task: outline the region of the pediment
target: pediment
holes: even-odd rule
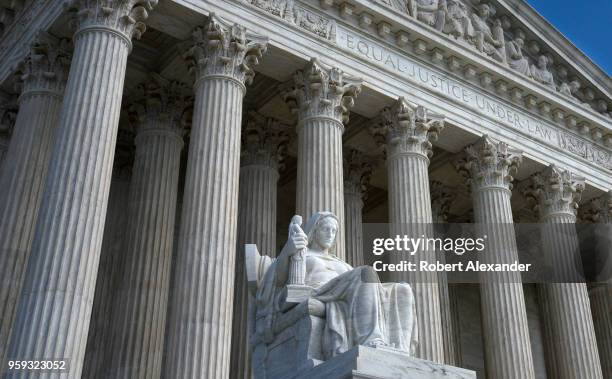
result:
[[[371,0],[378,4],[382,4],[395,10],[406,14],[439,33],[451,37],[464,45],[512,69],[517,73],[546,86],[563,96],[590,108],[608,117],[612,117],[612,79],[523,0],[492,0],[487,2],[478,0]]]

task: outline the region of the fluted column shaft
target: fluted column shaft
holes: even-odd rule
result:
[[[123,242],[126,236],[127,215],[130,180],[129,172],[121,170],[117,166],[112,177],[101,251],[96,282],[94,300],[87,342],[82,378],[89,379],[103,378],[102,374],[107,370],[109,364],[112,350],[109,349],[112,336],[113,328],[111,321],[113,299],[117,293],[118,270],[123,266]]]
[[[194,34],[195,47],[191,51],[196,74],[194,111],[186,175],[178,250],[175,265],[175,292],[172,297],[164,375],[168,378],[225,378],[229,376],[235,267],[241,122],[243,97],[245,93],[245,84],[254,75],[248,64],[254,64],[265,49],[266,41],[260,37],[248,35],[245,29],[237,25],[230,26],[213,15],[203,29],[197,28]]]
[[[590,302],[599,355],[601,362],[603,377],[605,378],[612,377],[612,283],[603,283],[601,284],[594,284],[589,290]]]
[[[272,256],[276,256],[276,223],[277,201],[277,184],[279,176],[277,168],[266,165],[253,164],[240,167],[240,177],[237,248],[234,309],[232,337],[232,360],[230,378],[241,379],[251,378],[251,359],[249,337],[253,326],[248,326],[249,296],[246,279],[244,245],[248,243],[256,244],[260,253]]]
[[[102,13],[97,2],[79,3],[80,26],[74,37],[75,48],[59,120],[56,140],[44,189],[44,193],[28,266],[9,348],[9,359],[58,358],[70,358],[70,372],[62,375],[68,378],[77,378],[81,376],[105,219],[127,58],[131,46],[130,37],[137,27],[145,27],[140,21],[147,13],[139,10],[135,15],[123,5],[106,2]],[[10,378],[28,378],[38,376],[33,370],[9,373]]]
[[[524,296],[520,273],[516,272],[496,272],[494,277],[487,278],[484,274],[480,287],[486,368],[488,376],[496,378],[531,378],[535,377]],[[518,255],[510,201],[511,191],[506,188],[481,188],[473,192],[475,222],[484,226],[480,228],[479,236],[486,234],[488,238],[486,244],[486,248],[479,258],[483,263],[512,263],[518,260]]]
[[[603,267],[599,267],[600,271],[595,283],[589,286],[588,290],[590,299],[591,309],[599,353],[604,378],[612,377],[612,258],[612,189],[605,194],[591,201],[590,208],[585,208],[589,219],[595,223],[590,225],[595,229],[597,251],[600,262],[605,262]]]
[[[171,262],[181,149],[183,142],[180,129],[170,124],[170,121],[158,115],[145,120],[145,125],[140,126],[135,142],[136,152],[128,208],[129,215],[125,253],[126,257],[119,279],[121,284],[113,306],[113,320],[114,336],[111,347],[113,353],[109,376],[115,378],[130,378],[152,379],[160,377]]]
[[[345,211],[344,215],[346,228],[345,227],[346,237],[346,262],[355,267],[364,265],[363,240],[363,223],[362,219],[363,203],[361,190],[354,191],[345,184],[344,198],[345,206]]]
[[[538,285],[538,293],[542,308],[546,313],[545,322],[549,324],[544,327],[547,358],[553,362],[547,362],[547,369],[554,369],[548,374],[560,379],[591,378],[603,378],[586,284],[579,281],[582,276],[579,245],[574,223],[576,219],[575,212],[584,184],[584,179],[554,166],[550,166],[541,173],[537,174],[532,178],[542,226],[543,255],[552,263],[557,282]]]
[[[445,363],[454,366],[460,366],[460,357],[459,348],[460,340],[456,338],[458,333],[457,316],[457,302],[456,298],[451,299],[447,273],[444,271],[437,271],[441,314],[441,321],[443,336]],[[450,204],[455,197],[451,189],[446,187],[440,182],[434,181],[430,183],[432,203],[432,217],[435,230],[436,224],[446,223]],[[443,253],[437,257],[440,262],[444,263],[447,261]]]
[[[472,192],[474,216],[478,238],[486,238],[485,248],[477,258],[484,263],[513,263],[519,260],[510,199],[513,176],[521,161],[521,152],[510,148],[504,143],[493,141],[485,136],[473,145],[466,148],[467,163],[463,167],[467,169]],[[493,378],[534,378],[535,374],[529,336],[529,330],[520,272],[502,271],[492,273],[480,272],[481,310],[485,350],[486,375]]]
[[[167,377],[183,378],[200,377],[226,377],[229,372],[229,358],[235,253],[240,147],[240,129],[244,88],[242,84],[227,78],[211,77],[201,81],[196,87],[193,122],[188,161],[177,262],[177,288],[171,309],[170,354],[166,371]],[[187,359],[191,354],[198,358]]]
[[[2,362],[6,351],[16,308],[30,251],[43,190],[44,182],[49,164],[65,82],[64,67],[63,63],[57,63],[59,72],[54,72],[53,63],[37,65],[27,58],[22,93],[19,99],[19,109],[9,148],[5,158],[5,163],[0,166],[0,239],[0,276],[1,280],[0,293],[0,362]],[[38,60],[44,60],[48,56],[40,54],[44,57]]]
[[[556,376],[561,379],[580,378],[603,378],[587,288],[585,283],[545,283],[538,286],[538,294],[548,314],[546,321],[551,324],[545,328],[548,356],[554,355],[554,363]],[[543,227],[543,239],[544,247],[557,263],[557,272],[573,272],[577,269],[575,255],[579,248],[577,235],[573,233],[568,234],[568,226],[562,224],[575,223],[575,217],[568,215],[558,215],[542,221],[548,224]]]
[[[428,172],[429,160],[424,155],[410,153],[388,156],[388,171],[389,205],[390,221],[392,225],[400,226],[400,230],[407,226],[413,229],[408,232],[416,238],[422,234],[432,235],[430,227],[432,219]],[[417,351],[417,357],[443,363],[444,359],[444,347],[442,333],[441,314],[437,274],[433,272],[418,271],[410,274],[410,282],[414,289],[418,324],[419,345]],[[411,257],[401,257],[408,259],[424,260],[435,263],[436,257],[435,251],[423,250]]]
[[[343,124],[339,121],[323,117],[314,117],[299,121],[298,128],[298,152],[296,213],[304,216],[305,221],[314,213],[320,211],[331,211],[339,218],[339,226],[337,238],[336,253],[343,260],[345,255],[344,242],[345,235],[344,220],[344,198],[342,156],[342,135],[344,128]]]

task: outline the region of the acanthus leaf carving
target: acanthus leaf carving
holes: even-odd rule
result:
[[[355,98],[361,91],[362,80],[347,75],[340,69],[333,67],[327,67],[313,57],[304,69],[298,71],[294,74],[293,81],[282,86],[281,91],[282,96],[292,110],[297,113],[300,120],[312,117],[328,117],[343,123],[348,122],[350,110],[353,106]]]
[[[268,39],[254,34],[248,33],[245,27],[235,24],[231,25],[214,14],[210,14],[205,26],[195,28],[192,34],[193,45],[184,55],[190,70],[196,77],[196,81],[207,76],[227,76],[242,83],[251,84],[255,74],[253,67],[258,64],[261,57],[266,52]]]
[[[70,66],[72,45],[68,39],[62,38],[57,38],[46,32],[40,31],[32,42],[29,48],[30,52],[20,64],[18,68],[21,73],[19,84],[19,90],[24,94],[30,92],[49,91],[61,94],[68,78],[68,71]]]
[[[144,21],[148,18],[149,12],[152,11],[157,4],[159,0],[70,0],[67,6],[68,10],[74,15],[73,20],[74,26],[77,30],[77,34],[82,31],[89,29],[107,28],[123,35],[128,45],[131,46],[131,38],[140,39],[146,28]]]
[[[273,168],[279,170],[283,169],[284,161],[289,140],[289,135],[290,127],[273,118],[266,117],[252,110],[248,115],[246,122],[244,123],[242,137],[241,166],[259,165]]]
[[[558,167],[554,165],[550,165],[542,171],[531,176],[528,183],[523,189],[523,193],[528,200],[534,204],[534,210],[539,211],[540,217],[544,219],[554,215],[565,215],[576,216],[578,207],[585,184],[584,178],[569,171]]]
[[[421,106],[414,106],[410,104],[401,96],[392,106],[384,108],[381,113],[379,123],[375,125],[371,128],[371,133],[377,142],[385,145],[388,158],[397,154],[410,153],[415,153],[420,154],[428,158],[433,154],[431,141],[437,140],[439,134],[444,127],[444,117],[440,115],[430,112],[425,108]]]
[[[371,178],[373,170],[378,161],[375,157],[366,154],[360,151],[350,147],[345,148],[343,153],[344,169],[344,189],[345,193],[351,193],[360,196],[364,201],[367,188]]]

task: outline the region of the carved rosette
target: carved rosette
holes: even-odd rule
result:
[[[71,51],[72,47],[69,39],[57,38],[45,32],[39,32],[30,46],[30,52],[19,66],[21,72],[19,85],[22,97],[28,93],[49,92],[55,93],[60,96],[63,91],[68,77],[68,72],[71,60]]]
[[[524,195],[535,204],[534,209],[539,212],[541,218],[545,218],[555,215],[569,215],[575,218],[582,192],[585,186],[585,179],[567,170],[551,165],[541,172],[533,175],[530,179],[530,184],[523,189]]]
[[[451,204],[456,197],[456,192],[451,188],[438,181],[431,181],[430,186],[431,197],[432,203],[432,213],[434,221],[439,223],[447,221],[450,208]]]
[[[232,25],[211,13],[206,24],[202,27],[196,27],[192,34],[192,45],[184,55],[190,72],[194,74],[197,81],[203,78],[213,76],[221,76],[228,77],[243,84],[251,84],[255,74],[253,67],[258,64],[260,59],[267,48],[268,38],[248,33],[245,28],[237,24]]]
[[[132,121],[135,121],[137,135],[147,132],[169,132],[181,136],[184,134],[183,123],[182,124],[184,112],[191,102],[190,92],[188,86],[182,82],[166,79],[157,74],[152,74],[150,79],[142,83],[137,86],[138,98],[134,103],[130,105],[130,114]]]
[[[281,95],[293,112],[297,114],[300,122],[312,117],[326,117],[344,123],[348,122],[350,109],[353,107],[355,98],[361,91],[362,80],[348,76],[339,69],[334,67],[326,67],[314,57],[304,69],[296,72],[293,78],[293,82],[287,84],[281,88]]]
[[[376,159],[355,149],[349,147],[344,149],[343,157],[344,163],[344,192],[359,195],[363,201],[365,200],[366,190],[371,178],[372,172],[376,164]]]
[[[428,159],[433,154],[431,141],[437,140],[439,134],[444,127],[444,117],[427,111],[427,109],[421,106],[412,106],[401,96],[392,106],[384,108],[381,113],[380,122],[370,129],[373,136],[381,146],[384,146],[389,158],[398,154],[418,154]]]
[[[592,200],[584,206],[580,206],[585,210],[582,213],[583,219],[594,223],[600,223],[607,224],[612,223],[612,190],[608,191],[608,192],[601,196]]]
[[[146,29],[145,21],[148,17],[149,13],[157,4],[159,0],[69,0],[68,5],[68,11],[73,14],[73,21],[77,31],[75,35],[75,39],[82,33],[88,30],[102,30],[106,29],[119,34],[123,37],[127,46],[131,49],[131,41],[132,37],[139,39]]]
[[[289,127],[274,119],[265,117],[255,112],[249,112],[248,117],[243,129],[242,140],[242,148],[240,162],[242,166],[260,165],[273,168],[280,171],[283,167],[283,161],[286,155],[286,151],[289,138]]]
[[[512,185],[513,177],[522,161],[522,152],[518,150],[510,148],[506,143],[493,141],[489,136],[485,135],[472,145],[466,147],[465,154],[462,159],[458,160],[456,164],[458,171],[466,176],[470,185],[472,191],[487,188],[500,188],[512,190]]]

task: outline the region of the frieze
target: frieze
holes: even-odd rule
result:
[[[292,0],[240,0],[244,3],[250,4],[270,14],[282,19],[318,36],[331,41],[335,41],[336,37],[336,21],[313,12],[297,4]]]
[[[336,44],[343,50],[348,51],[377,65],[385,68],[421,86],[426,86],[429,90],[463,104],[469,108],[503,123],[549,145],[553,145],[612,171],[612,154],[578,136],[559,130],[523,113],[505,105],[491,96],[481,92],[477,92],[461,83],[409,59],[404,55],[398,54],[376,42],[365,38],[338,25],[336,29]]]

